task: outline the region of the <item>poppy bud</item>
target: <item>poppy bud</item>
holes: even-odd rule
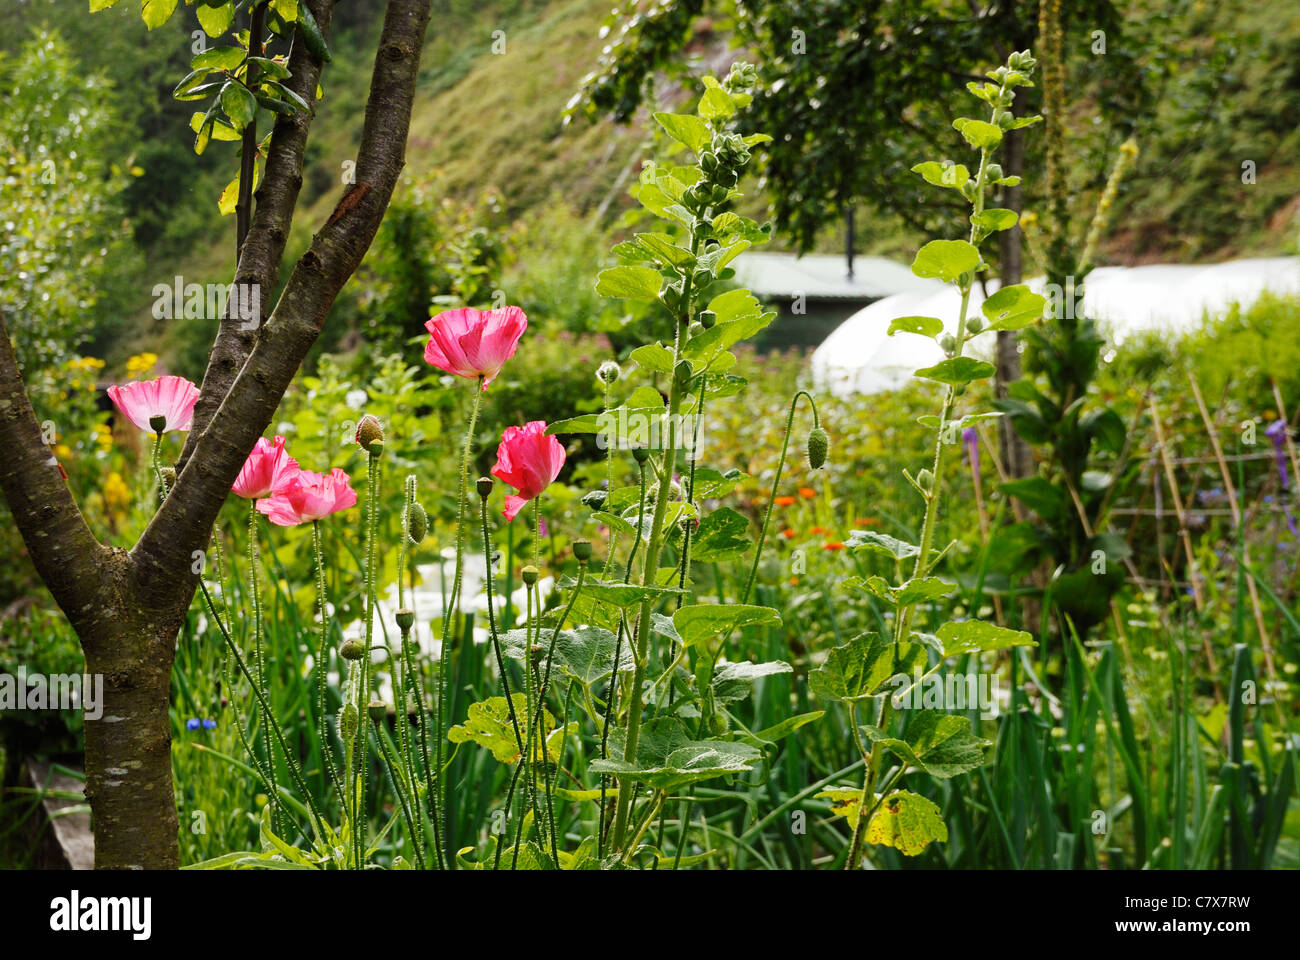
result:
[[[597,371],[597,379],[606,384],[611,384],[617,381],[621,375],[621,369],[617,363],[611,360],[607,360],[600,364]]]
[[[633,457],[638,464],[643,464],[649,459],[649,452],[648,448],[642,447],[635,447],[632,451]]]
[[[921,470],[917,476],[917,484],[927,495],[933,492],[934,475],[932,471],[927,468]]]
[[[344,659],[352,661],[360,660],[364,655],[365,649],[363,643],[355,639],[351,639],[344,642],[339,649],[340,654]]]
[[[817,425],[809,434],[807,440],[807,457],[810,468],[815,470],[820,468],[825,464],[829,446],[829,439],[825,430]]]
[[[480,477],[476,483],[476,488],[479,495],[482,499],[486,499],[491,493],[493,488],[494,482],[490,477]]]
[[[607,491],[600,489],[590,491],[582,497],[582,503],[586,506],[594,510],[598,510],[602,508],[608,496]]]
[[[572,543],[572,549],[575,557],[579,562],[584,563],[588,561],[592,554],[592,547],[590,541],[584,539],[576,540]]]
[[[396,622],[400,630],[404,633],[408,632],[413,625],[414,619],[414,611],[405,608],[396,612],[395,616]]]
[[[521,573],[521,577],[524,583],[530,586],[535,584],[539,576],[539,572],[538,568],[530,564],[522,568]]]
[[[382,443],[384,439],[384,433],[381,421],[373,415],[367,414],[360,417],[355,434],[355,440],[362,448],[370,452],[372,445],[376,442]]]
[[[177,477],[176,471],[174,467],[162,467],[160,471],[166,485],[169,489],[175,485]]]
[[[342,711],[340,721],[340,729],[344,742],[350,742],[355,736],[358,728],[359,720],[356,708],[352,702],[347,702]]]
[[[426,537],[428,526],[427,513],[419,503],[412,501],[407,518],[407,535],[411,543],[418,545]]]

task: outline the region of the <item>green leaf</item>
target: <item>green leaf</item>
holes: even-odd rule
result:
[[[731,96],[724,90],[718,87],[710,87],[701,98],[698,108],[699,115],[707,120],[727,119],[735,114],[736,105]]]
[[[859,700],[873,695],[895,673],[909,673],[914,665],[925,662],[925,652],[921,645],[908,642],[897,644],[874,633],[867,633],[829,651],[825,662],[809,674],[809,687],[820,699],[851,701]]]
[[[672,242],[672,238],[665,234],[648,232],[635,235],[635,242],[649,254],[660,261],[676,267],[682,267],[693,259],[690,251]]]
[[[955,591],[955,586],[937,577],[922,577],[909,580],[897,586],[890,585],[882,576],[873,576],[865,578],[848,578],[846,585],[858,587],[898,607],[908,606],[921,602],[936,600],[950,595]]]
[[[1002,208],[989,208],[971,216],[969,221],[985,235],[995,232],[1009,229],[1015,226],[1018,221],[1018,214],[1014,211]]]
[[[970,179],[970,173],[967,167],[961,164],[942,164],[932,161],[926,161],[913,166],[911,170],[920,175],[930,184],[938,186],[959,189]]]
[[[791,665],[782,661],[775,661],[756,664],[746,661],[738,663],[725,663],[717,665],[712,681],[715,701],[722,703],[738,702],[749,697],[752,692],[754,681],[762,677],[793,672]]]
[[[865,840],[869,843],[891,846],[908,856],[915,856],[922,852],[929,843],[936,840],[946,842],[948,838],[948,831],[942,819],[939,807],[931,801],[914,793],[903,791],[892,794],[884,799],[867,826]]]
[[[196,8],[196,14],[199,22],[208,36],[215,38],[224,35],[233,23],[235,15],[235,5],[233,1],[217,6],[209,6],[200,2]]]
[[[586,626],[571,630],[562,630],[555,641],[554,664],[585,686],[590,686],[610,675],[615,651],[618,646],[616,635],[610,631],[596,626]],[[503,651],[513,659],[524,660],[527,641],[527,630],[519,629],[510,631],[501,636]],[[621,648],[618,669],[620,673],[634,670],[635,660],[630,644],[624,643]],[[543,627],[541,644],[549,649],[553,628]]]
[[[695,116],[659,112],[654,114],[655,119],[670,137],[697,153],[711,141],[711,135],[707,124]]]
[[[631,352],[630,358],[644,369],[670,375],[673,371],[673,358],[672,351],[666,348],[661,343],[642,345]]]
[[[964,356],[960,356],[947,359],[933,366],[914,371],[914,376],[920,377],[952,385],[963,384],[979,379],[988,378],[996,372],[996,367],[989,362]]]
[[[242,47],[236,46],[212,47],[196,56],[191,60],[191,67],[195,70],[222,71],[233,71],[241,65],[246,57],[246,52]]]
[[[141,14],[146,27],[151,30],[161,26],[169,20],[176,8],[178,0],[141,0]]]
[[[919,552],[919,547],[888,535],[871,531],[852,530],[845,546],[851,551],[867,549],[883,554],[897,561],[901,561],[916,556]]]
[[[693,479],[692,499],[697,501],[722,497],[733,491],[736,487],[748,475],[737,469],[733,469],[724,474],[715,469],[707,467],[697,467]]]
[[[830,799],[831,814],[845,817],[851,830],[856,831],[857,826],[862,789],[858,787],[835,787],[825,789],[814,795],[814,799]]]
[[[912,268],[913,274],[925,278],[935,278],[954,283],[964,274],[973,272],[980,264],[980,257],[976,248],[965,240],[934,240],[924,245],[916,255]]]
[[[318,24],[307,3],[298,3],[298,10],[297,25],[311,54],[323,62],[328,62],[332,61],[332,56]]]
[[[121,0],[89,0],[89,12],[93,13],[115,6]]]
[[[985,763],[985,750],[993,744],[973,734],[969,717],[945,714],[930,710],[924,710],[913,714],[902,740],[897,739],[872,726],[860,727],[868,739],[884,746],[906,763],[920,768],[930,775],[940,779],[949,779],[976,769]]]
[[[697,604],[680,608],[673,616],[673,623],[686,646],[693,646],[718,637],[724,637],[745,626],[782,626],[782,620],[777,610],[768,607],[738,604]]]
[[[933,339],[942,333],[944,329],[943,321],[937,318],[925,316],[908,316],[893,319],[888,329],[888,335],[892,336],[898,332],[902,332],[920,335]]]
[[[593,760],[588,768],[592,772],[630,778],[661,790],[672,791],[687,784],[751,770],[762,757],[760,750],[746,743],[717,740],[696,741],[691,739],[685,723],[677,717],[657,717],[641,726],[635,761],[607,760]],[[610,756],[620,756],[623,752],[623,733],[620,729],[611,735]]]
[[[222,108],[235,129],[242,132],[256,117],[257,107],[256,99],[248,89],[237,81],[232,80],[226,84],[221,93]]]
[[[648,302],[657,300],[662,282],[662,278],[658,271],[648,267],[624,265],[601,271],[598,275],[595,293],[609,298]]]
[[[1046,520],[1050,521],[1064,515],[1067,511],[1067,494],[1052,484],[1043,476],[1032,476],[1002,483],[998,486],[999,491],[1015,497],[1020,500]]]
[[[725,324],[743,317],[760,314],[762,310],[759,301],[747,289],[733,289],[720,294],[712,299],[707,308],[714,313],[719,324]]]
[[[984,121],[968,118],[958,118],[952,124],[969,144],[977,149],[995,146],[1002,141],[1002,131],[998,126]]]
[[[621,608],[627,608],[635,605],[646,599],[655,600],[685,592],[679,588],[673,587],[633,584],[587,579],[584,583],[582,593],[592,599]],[[569,586],[573,584],[573,580],[566,580],[560,585]]]
[[[748,534],[749,522],[745,517],[729,507],[722,507],[705,516],[692,537],[691,550],[691,560],[699,562],[724,562],[736,559],[750,547],[752,542]],[[698,487],[700,479],[697,474],[696,483]]]
[[[1018,330],[1041,318],[1046,302],[1045,298],[1031,291],[1023,285],[1018,284],[1000,288],[984,301],[981,308],[986,318],[990,321],[989,330]]]
[[[448,730],[447,739],[453,743],[473,742],[489,750],[498,762],[510,765],[520,758],[518,743],[505,698],[498,696],[470,704],[467,709],[467,718],[464,724],[453,726]],[[560,743],[564,735],[576,735],[577,722],[568,724],[566,728],[555,728],[553,716],[548,711],[542,710],[542,731],[545,741],[545,758],[553,762],[559,759]],[[527,696],[523,693],[514,693],[511,697],[519,727],[520,738],[527,744],[530,723],[534,720],[528,713]],[[543,760],[542,738],[535,738],[536,759]]]
[[[1028,632],[999,627],[995,624],[977,620],[947,622],[937,630],[937,638],[942,642],[945,658],[970,653],[992,651],[1018,646],[1038,646]]]
[[[788,717],[773,726],[755,732],[751,735],[740,735],[741,739],[756,745],[763,743],[774,743],[791,734],[804,725],[817,721],[824,715],[826,711],[813,711]]]

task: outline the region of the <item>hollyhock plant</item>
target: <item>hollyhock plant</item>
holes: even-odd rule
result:
[[[270,496],[290,476],[299,471],[299,464],[285,449],[285,437],[277,434],[273,440],[259,438],[232,487],[232,492],[241,498],[253,500]]]
[[[497,461],[490,471],[492,475],[516,488],[520,492],[506,496],[504,515],[511,522],[526,503],[540,495],[547,486],[555,480],[566,459],[564,448],[555,437],[546,434],[546,422],[532,421],[522,427],[516,426],[508,427],[503,434],[497,453]]]
[[[177,430],[186,431],[191,428],[194,407],[200,392],[195,384],[183,377],[168,375],[149,381],[140,381],[110,386],[106,392],[119,411],[141,430],[154,435]]]
[[[496,378],[505,362],[514,355],[518,342],[527,327],[527,319],[522,309],[515,305],[486,311],[468,308],[445,311],[431,318],[425,325],[430,335],[424,354],[426,362],[450,374],[469,379],[482,379],[483,389]]]
[[[284,477],[282,482],[272,495],[257,502],[257,509],[278,526],[292,526],[305,522],[318,520],[332,513],[350,508],[357,503],[356,492],[350,487],[350,478],[342,469],[334,468],[327,475],[305,470],[299,470]]]

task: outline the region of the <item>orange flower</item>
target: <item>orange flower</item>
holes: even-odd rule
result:
[[[781,531],[780,534],[783,538],[790,539],[796,535],[796,531],[792,528],[788,528]]]
[[[823,547],[824,550],[833,551],[843,550],[846,546],[841,542],[827,542]]]
[[[809,535],[820,535],[829,533],[828,529],[820,526],[816,526],[809,529]]]
[[[774,499],[774,503],[778,506],[787,507],[785,506],[790,506],[796,503],[796,498],[791,496],[779,496]]]
[[[877,526],[880,522],[875,518],[858,518],[854,520],[854,526],[865,527]]]
[[[805,499],[811,499],[815,498],[817,494],[814,489],[807,487],[803,487],[798,490],[799,495]]]

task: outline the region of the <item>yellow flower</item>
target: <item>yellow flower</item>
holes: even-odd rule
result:
[[[104,501],[107,508],[119,510],[124,509],[130,501],[130,490],[118,472],[112,470],[105,481],[102,491]]]
[[[65,444],[59,443],[54,448],[55,457],[61,460],[72,458],[72,450]]]
[[[157,362],[158,358],[156,354],[151,352],[145,352],[129,358],[126,366],[128,379],[143,379],[148,374],[152,372]]]
[[[106,452],[110,450],[113,442],[111,428],[106,424],[100,423],[95,425],[95,438],[96,442],[102,451]]]

